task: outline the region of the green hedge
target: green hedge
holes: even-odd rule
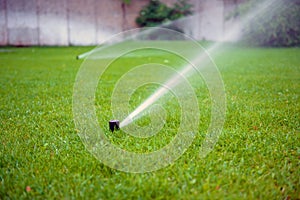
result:
[[[300,46],[300,0],[277,0],[276,2],[268,7],[265,12],[255,16],[253,20],[243,28],[243,35],[241,41],[244,43],[260,46],[280,47],[281,46]],[[251,0],[239,6],[237,10],[231,16],[242,16],[246,14],[249,9],[253,10],[259,1],[257,0]]]
[[[178,19],[185,16],[190,15],[193,13],[191,9],[192,9],[192,5],[187,2],[189,1],[185,0],[177,0],[177,2],[172,6],[174,7],[169,7],[165,4],[158,0],[150,0],[149,4],[144,7],[140,12],[138,18],[137,16],[136,23],[141,27],[152,27],[160,25],[164,23]]]

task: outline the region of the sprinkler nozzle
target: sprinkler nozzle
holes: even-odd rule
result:
[[[109,123],[109,127],[112,132],[114,132],[115,129],[118,130],[120,129],[119,124],[119,120],[110,120]]]

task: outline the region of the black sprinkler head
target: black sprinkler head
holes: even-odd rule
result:
[[[117,130],[121,129],[119,127],[119,120],[110,120],[109,123],[109,127],[112,132],[114,132],[115,128]]]

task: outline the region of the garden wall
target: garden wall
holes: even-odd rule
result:
[[[122,6],[122,0],[24,0],[0,0],[0,45],[15,45],[19,46],[28,45],[94,45],[99,43],[113,34],[136,27],[135,20],[141,8],[147,4],[150,0],[132,0],[131,5]],[[194,11],[199,14],[195,22],[195,30],[193,34],[196,39],[221,40],[226,30],[229,26],[225,19],[225,15],[239,2],[236,0],[192,0],[190,1],[194,6]],[[177,0],[162,0],[166,4],[171,5]]]

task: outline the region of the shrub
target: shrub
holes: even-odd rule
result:
[[[266,12],[261,14],[257,16],[248,24],[244,27],[243,32],[242,42],[255,45],[262,46],[269,46],[273,47],[286,46],[300,46],[300,0],[292,0],[286,1],[282,0],[278,0],[275,4],[271,5]],[[242,16],[249,10],[249,8],[253,9],[258,0],[252,0],[243,4],[236,9],[231,15],[231,17]]]
[[[150,0],[149,4],[143,8],[140,12],[138,18],[137,16],[136,23],[141,27],[150,27],[157,26],[164,23],[178,19],[185,16],[190,15],[193,13],[191,9],[192,9],[192,5],[187,2],[189,1],[185,0],[177,0],[177,2],[172,6],[174,7],[169,7],[165,4],[158,0]]]

